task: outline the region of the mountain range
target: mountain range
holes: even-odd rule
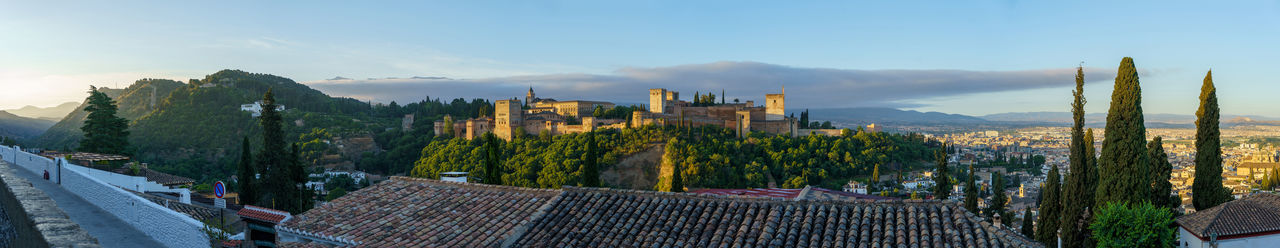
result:
[[[6,111],[0,111],[0,137],[11,137],[20,140],[24,140],[36,137],[52,126],[54,122],[49,120],[24,117],[10,113]]]
[[[29,118],[34,118],[48,120],[55,122],[59,121],[68,114],[76,109],[81,104],[77,102],[67,102],[55,106],[42,108],[28,105],[17,109],[8,109],[3,111],[16,115]]]

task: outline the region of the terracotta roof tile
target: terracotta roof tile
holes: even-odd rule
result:
[[[1221,240],[1227,236],[1276,231],[1280,229],[1280,196],[1267,193],[1260,193],[1218,205],[1214,207],[1177,218],[1176,223],[1198,237],[1207,240],[1211,234],[1217,234]]]
[[[284,220],[285,220],[292,216],[288,212],[272,209],[250,205],[245,205],[242,209],[237,212],[237,215],[257,220],[275,223],[279,223]]]

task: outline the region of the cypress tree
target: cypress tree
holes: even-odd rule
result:
[[[1009,197],[1004,193],[1005,185],[1003,173],[997,172],[992,172],[993,181],[991,190],[992,196],[991,202],[988,205],[986,212],[987,215],[993,217],[999,215],[1004,216],[1005,205]],[[1002,218],[1006,223],[1010,223],[1013,220],[1006,218]]]
[[[263,172],[265,180],[262,184],[263,188],[261,198],[258,202],[271,204],[270,208],[285,209],[277,206],[283,206],[289,204],[289,195],[295,191],[288,172],[289,153],[286,149],[282,127],[282,118],[277,109],[273,92],[270,88],[264,95],[262,103],[262,112],[259,117],[263,130],[263,146],[258,153],[256,169]]]
[[[87,99],[88,105],[84,109],[88,114],[81,128],[85,137],[80,142],[79,151],[84,152],[108,154],[127,155],[129,146],[128,137],[130,133],[127,129],[129,124],[126,119],[116,116],[118,108],[115,101],[95,88],[91,88],[90,95]]]
[[[965,186],[965,190],[964,207],[972,213],[976,214],[980,214],[977,203],[978,193],[977,187],[974,178],[975,178],[974,171],[972,165],[969,166],[968,180]]]
[[[258,198],[257,189],[255,183],[256,177],[256,172],[253,167],[252,153],[251,152],[248,137],[243,137],[241,158],[238,167],[238,183],[240,204],[247,205],[252,205],[257,203]]]
[[[880,165],[879,164],[875,164],[873,169],[872,180],[870,181],[877,183],[881,182],[880,181],[880,174],[879,169]]]
[[[500,160],[500,140],[491,132],[483,134],[485,145],[484,143],[485,151],[483,163],[484,172],[483,183],[497,185],[501,185],[502,183],[501,176],[502,172],[499,166]]]
[[[1063,212],[1061,207],[1071,202],[1060,196],[1060,174],[1057,166],[1051,166],[1044,185],[1041,189],[1041,193],[1044,199],[1040,199],[1038,224],[1040,225],[1036,230],[1034,238],[1038,241],[1044,243],[1046,247],[1056,247],[1061,216]]]
[[[671,179],[671,185],[669,189],[670,192],[684,192],[683,180],[682,177],[682,169],[678,162],[673,165],[673,173]]]
[[[1150,170],[1151,182],[1151,187],[1150,200],[1152,204],[1158,207],[1171,208],[1176,208],[1175,201],[1171,199],[1172,185],[1170,181],[1172,170],[1172,164],[1169,162],[1168,157],[1162,146],[1162,137],[1157,136],[1152,141],[1148,143],[1148,153],[1151,160]]]
[[[448,138],[452,138],[454,135],[454,123],[452,118],[450,115],[446,115],[443,122],[444,128],[443,126],[442,130],[444,134],[439,136],[442,136]]]
[[[599,171],[597,161],[599,157],[594,132],[586,132],[586,149],[580,170],[582,182],[579,186],[588,187],[600,187]]]
[[[1082,67],[1078,67],[1075,81],[1077,86],[1073,92],[1074,99],[1072,103],[1073,124],[1071,132],[1071,138],[1069,158],[1069,173],[1059,195],[1061,207],[1060,221],[1056,223],[1061,230],[1061,238],[1063,247],[1083,247],[1087,242],[1091,232],[1082,220],[1094,205],[1096,192],[1097,168],[1095,164],[1092,133],[1091,128],[1085,133],[1085,114],[1083,109],[1087,101],[1083,95],[1084,76]],[[1047,214],[1041,211],[1041,215]]]
[[[1144,119],[1141,104],[1141,90],[1137,71],[1131,58],[1125,57],[1121,62],[1115,82],[1110,108],[1107,118],[1103,148],[1099,160],[1099,179],[1095,205],[1115,202],[1125,204],[1138,203],[1146,199],[1144,194],[1150,191],[1146,174],[1149,170],[1144,169],[1149,165],[1146,148]]]
[[[948,154],[945,152],[946,148],[935,151],[936,165],[933,177],[935,184],[933,193],[935,197],[935,199],[944,200],[949,198],[951,186],[950,183],[950,177],[948,174],[949,170],[947,162],[948,158]]]
[[[1231,191],[1222,186],[1222,164],[1219,122],[1220,117],[1216,94],[1216,88],[1212,80],[1211,70],[1205,76],[1200,97],[1200,105],[1196,113],[1197,117],[1196,125],[1197,129],[1196,139],[1195,176],[1192,188],[1193,204],[1196,210],[1204,210],[1231,200]]]
[[[1035,234],[1033,220],[1034,217],[1032,215],[1031,208],[1026,208],[1024,213],[1022,226],[1021,227],[1021,234],[1026,237],[1034,237]]]

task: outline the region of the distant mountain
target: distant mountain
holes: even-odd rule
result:
[[[15,115],[6,111],[0,111],[0,136],[17,138],[23,140],[33,138],[41,134],[55,123],[48,120],[31,118]]]
[[[866,124],[872,123],[885,124],[946,124],[950,123],[959,124],[978,124],[988,122],[981,118],[956,114],[949,114],[937,112],[922,112],[911,110],[901,110],[890,108],[833,108],[831,109],[809,109],[809,115],[812,121],[829,121],[841,123]]]
[[[74,110],[80,105],[76,102],[67,102],[53,107],[42,108],[28,105],[21,108],[16,109],[2,110],[12,114],[24,117],[50,120],[51,122],[55,122],[61,119]]]
[[[1032,122],[1039,123],[1069,125],[1072,120],[1072,114],[1069,112],[1017,112],[1013,113],[1003,113],[980,116],[980,118],[990,121],[1005,122]],[[1153,124],[1162,125],[1193,125],[1196,118],[1194,115],[1177,114],[1151,114],[1149,113],[1144,115],[1144,119],[1149,125]],[[1269,117],[1249,115],[1244,116],[1238,115],[1224,115],[1221,119],[1223,123],[1231,123],[1242,124],[1246,123],[1267,124],[1274,122],[1279,123],[1280,119]],[[1085,120],[1087,125],[1101,125],[1105,124],[1106,113],[1090,113],[1085,115]]]

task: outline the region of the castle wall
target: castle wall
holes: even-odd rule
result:
[[[499,100],[495,102],[495,114],[494,123],[492,131],[500,138],[511,141],[515,127],[521,126],[523,122],[523,118],[520,103],[516,100]]]
[[[783,120],[785,117],[785,94],[766,94],[766,120]]]

